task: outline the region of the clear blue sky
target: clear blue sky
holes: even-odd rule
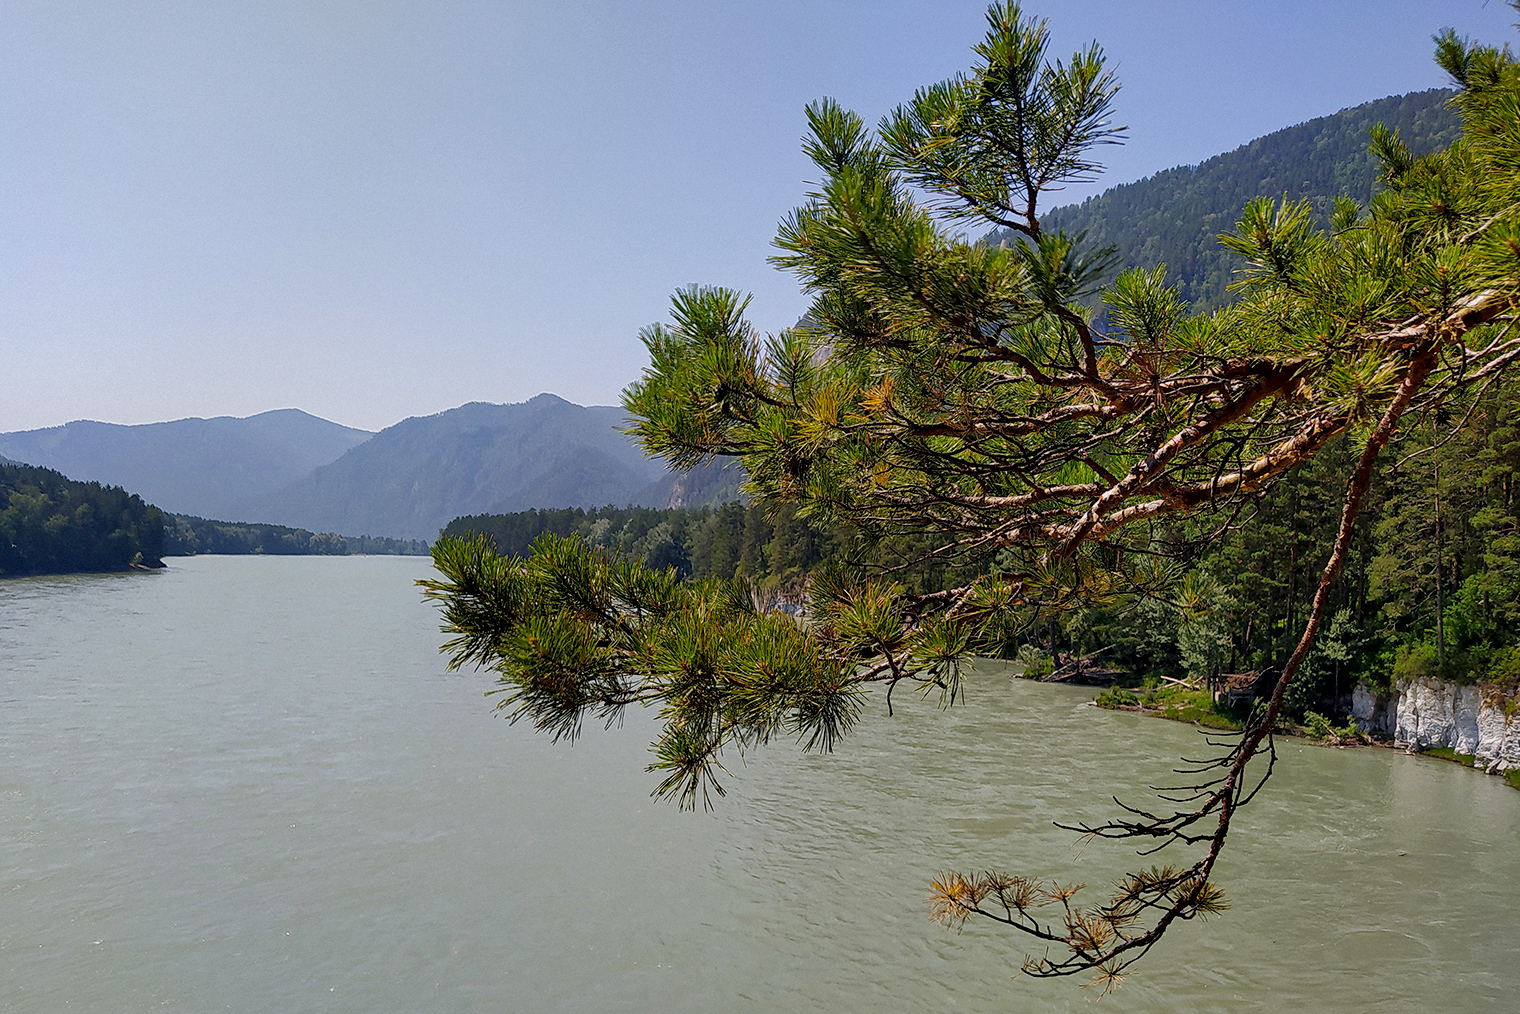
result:
[[[474,400],[517,401],[548,390],[580,403],[610,403],[644,365],[636,330],[664,316],[670,291],[694,281],[755,292],[754,320],[768,330],[791,324],[806,306],[792,279],[766,265],[776,220],[797,201],[810,172],[798,149],[806,101],[830,94],[873,121],[920,86],[961,70],[983,29],[984,0],[836,2],[342,2],[0,2],[0,431],[92,418],[127,423],[295,407],[367,429]],[[1491,42],[1514,39],[1513,11],[1494,0],[1347,0],[1300,2],[1046,0],[1027,8],[1051,19],[1060,55],[1096,37],[1119,69],[1129,144],[1111,149],[1104,187],[1228,150],[1268,131],[1367,100],[1445,83],[1430,59],[1432,34],[1446,25]]]

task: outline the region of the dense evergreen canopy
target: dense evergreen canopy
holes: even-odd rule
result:
[[[0,576],[122,570],[133,566],[160,567],[163,528],[161,512],[121,488],[75,481],[49,469],[13,464],[0,464]]]
[[[1347,712],[1351,688],[1360,683],[1387,690],[1393,678],[1438,675],[1447,680],[1512,685],[1520,678],[1520,409],[1520,391],[1508,376],[1404,427],[1374,475],[1346,559],[1327,605],[1330,622],[1285,697],[1285,709],[1297,721],[1310,710],[1338,718]],[[1092,654],[1124,686],[1155,685],[1175,676],[1279,669],[1292,653],[1318,586],[1324,546],[1332,542],[1339,523],[1344,480],[1356,450],[1344,433],[1306,466],[1287,476],[1251,504],[1236,526],[1198,556],[1190,586],[1171,598],[1121,594],[1052,613],[1033,602],[1021,611],[999,653],[1071,657]],[[485,536],[500,555],[526,557],[540,535],[577,536],[591,546],[689,577],[744,578],[764,603],[796,603],[814,569],[903,559],[908,553],[866,555],[850,529],[815,530],[789,509],[734,502],[715,508],[660,510],[641,508],[562,509],[457,518],[443,531],[445,537]],[[893,577],[914,593],[954,587],[988,566],[958,568],[953,561],[930,561],[895,571]]]
[[[587,717],[612,722],[628,704],[657,704],[666,724],[656,749],[661,791],[689,804],[717,785],[722,754],[785,734],[822,748],[849,730],[866,689],[909,682],[954,701],[963,658],[1012,615],[1053,615],[1090,601],[1174,599],[1197,556],[1242,524],[1259,498],[1342,441],[1338,516],[1299,633],[1264,704],[1222,754],[1200,765],[1199,783],[1153,812],[1139,807],[1082,833],[1193,854],[1125,876],[1107,901],[1081,907],[1070,889],[1002,873],[947,874],[935,883],[936,914],[952,924],[976,915],[1005,923],[1056,949],[1025,963],[1038,976],[1094,970],[1110,985],[1171,926],[1224,906],[1211,877],[1235,811],[1256,793],[1283,698],[1316,641],[1382,453],[1406,416],[1472,400],[1520,355],[1512,329],[1520,270],[1520,72],[1508,53],[1442,36],[1436,57],[1457,84],[1464,134],[1447,150],[1416,159],[1392,131],[1372,132],[1384,186],[1366,207],[1340,200],[1321,229],[1307,201],[1253,199],[1224,243],[1241,263],[1239,303],[1206,315],[1192,313],[1160,269],[1127,271],[1100,288],[1111,254],[1043,226],[1041,200],[1052,189],[1097,173],[1096,151],[1120,135],[1110,118],[1118,87],[1096,44],[1062,61],[1048,58],[1048,30],[1014,5],[994,5],[971,72],[921,91],[872,130],[829,100],[808,108],[817,187],[780,226],[777,261],[816,297],[805,327],[762,338],[744,319],[745,300],[729,290],[696,288],[675,295],[671,324],[645,333],[652,365],[624,397],[645,447],[686,468],[722,455],[742,458],[753,497],[827,528],[847,525],[869,544],[902,539],[934,555],[979,563],[976,580],[915,594],[883,573],[850,568],[813,575],[809,623],[757,609],[742,584],[687,580],[605,555],[577,539],[543,538],[524,562],[498,557],[484,541],[441,541],[429,593],[443,604],[454,662],[493,665],[514,718],[572,737]],[[960,238],[966,225],[1011,229],[1017,243],[986,247]],[[1108,330],[1093,327],[1092,298],[1107,307]]]

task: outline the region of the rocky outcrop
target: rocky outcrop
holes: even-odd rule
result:
[[[1353,693],[1352,717],[1364,731],[1391,734],[1395,743],[1411,749],[1448,748],[1458,754],[1474,756],[1474,766],[1494,772],[1520,767],[1520,712],[1516,699],[1495,685],[1462,685],[1430,677],[1400,682],[1392,695],[1380,695],[1360,685]]]
[[[1353,689],[1351,717],[1360,729],[1365,732],[1392,736],[1395,728],[1397,719],[1396,697],[1379,694],[1361,683]]]
[[[807,616],[805,587],[800,584],[785,589],[771,588],[756,588],[752,590],[752,596],[756,609],[761,613],[779,612],[789,615],[799,620],[805,620]]]

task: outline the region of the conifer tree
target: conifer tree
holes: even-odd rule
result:
[[[921,90],[872,129],[830,99],[809,106],[806,148],[820,178],[778,230],[776,265],[795,273],[814,301],[803,326],[763,337],[745,320],[746,298],[724,288],[690,288],[674,295],[670,322],[643,333],[651,365],[624,398],[643,446],[681,468],[740,457],[755,501],[827,528],[847,525],[868,543],[907,539],[927,556],[972,563],[975,580],[911,593],[889,571],[844,568],[813,576],[807,622],[757,608],[741,581],[686,581],[602,554],[579,540],[544,537],[525,561],[501,559],[482,541],[440,541],[428,594],[442,603],[453,663],[494,667],[509,713],[557,736],[578,736],[586,719],[612,722],[630,704],[658,705],[664,724],[652,767],[664,776],[656,791],[688,805],[721,793],[722,756],[784,735],[824,750],[853,726],[864,691],[908,684],[953,703],[963,662],[1011,611],[1045,617],[1082,601],[1167,594],[1200,551],[1241,521],[1245,507],[1339,439],[1348,442],[1337,526],[1306,567],[1319,571],[1313,597],[1265,700],[1221,755],[1198,765],[1198,783],[1160,807],[1127,807],[1117,820],[1074,830],[1180,854],[1172,864],[1135,870],[1104,901],[1084,907],[1070,888],[1004,873],[946,874],[933,883],[934,914],[949,923],[986,917],[1031,935],[1045,952],[1023,966],[1041,977],[1093,971],[1110,986],[1172,926],[1225,907],[1212,875],[1236,810],[1252,798],[1276,760],[1271,737],[1287,690],[1315,641],[1377,463],[1402,420],[1492,381],[1520,355],[1513,325],[1520,282],[1520,71],[1509,52],[1439,36],[1436,59],[1455,81],[1465,132],[1447,151],[1415,159],[1391,131],[1372,133],[1385,184],[1367,208],[1343,199],[1322,231],[1303,202],[1257,198],[1222,242],[1240,258],[1237,304],[1207,315],[1191,314],[1159,268],[1126,271],[1104,286],[1109,253],[1042,225],[1050,192],[1096,176],[1100,148],[1123,137],[1112,119],[1118,84],[1096,43],[1064,60],[1050,58],[1048,26],[1011,3],[994,5],[971,71]],[[961,230],[994,227],[1017,238],[995,246],[970,241]],[[1093,296],[1108,310],[1105,328],[1095,326]]]

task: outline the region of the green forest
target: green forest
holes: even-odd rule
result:
[[[1233,736],[1207,737],[1139,807],[1119,800],[1112,818],[1056,821],[1083,842],[1120,841],[1144,858],[1093,905],[1070,901],[1080,888],[986,865],[944,872],[930,884],[931,914],[952,928],[985,918],[1035,940],[1020,970],[1037,978],[1093,973],[1105,993],[1174,926],[1230,907],[1213,877],[1237,812],[1259,794],[1277,758],[1275,731],[1294,718],[1329,735],[1352,682],[1429,674],[1509,682],[1516,673],[1515,365],[1520,294],[1520,68],[1512,49],[1474,45],[1447,29],[1435,42],[1461,132],[1447,145],[1396,122],[1327,135],[1325,166],[1368,145],[1365,180],[1315,180],[1291,159],[1175,210],[1125,215],[1142,237],[1219,210],[1237,216],[1212,232],[1237,265],[1220,293],[1209,269],[1179,270],[1186,229],[1166,249],[1136,250],[1044,213],[1042,201],[1101,172],[1097,151],[1120,138],[1117,77],[1098,45],[1048,61],[1049,26],[1012,3],[991,6],[972,70],[917,90],[876,125],[827,98],[809,105],[804,151],[818,171],[804,200],[779,220],[771,263],[792,272],[813,300],[803,326],[767,336],[749,319],[747,294],[695,284],[672,293],[668,320],[641,331],[650,365],[623,393],[631,435],[679,469],[728,458],[744,463],[747,493],[777,528],[801,517],[821,537],[800,623],[735,579],[694,580],[617,557],[611,531],[540,536],[523,560],[504,560],[482,539],[439,539],[424,595],[442,607],[450,666],[489,666],[510,720],[573,739],[589,720],[610,727],[632,706],[658,711],[655,793],[692,809],[723,793],[724,756],[783,738],[826,751],[855,724],[863,693],[905,685],[952,705],[974,655],[1011,652],[1090,674],[1096,666],[1158,692],[1177,676],[1212,709],[1222,675]],[[724,530],[720,511],[670,525],[668,558],[684,547],[690,569],[743,565],[748,507]],[[855,553],[856,544],[975,566],[971,579],[915,592],[886,553]],[[787,581],[788,550],[804,540],[771,532],[770,579]],[[1004,230],[1005,242],[974,241],[968,223]],[[1133,266],[1112,277],[1113,255]]]
[[[1328,622],[1286,702],[1290,714],[1343,712],[1358,680],[1384,688],[1395,678],[1438,674],[1455,681],[1520,680],[1520,583],[1514,575],[1520,541],[1513,482],[1520,464],[1520,388],[1505,380],[1407,423],[1379,470],[1357,525],[1353,552],[1336,581]],[[1079,659],[1089,655],[1123,685],[1183,675],[1273,670],[1284,663],[1295,645],[1338,522],[1345,475],[1356,453],[1343,435],[1312,461],[1242,507],[1230,520],[1227,531],[1196,559],[1189,580],[1171,596],[1100,596],[1063,610],[1025,616],[1008,631],[1003,650]],[[1166,266],[1179,295],[1204,311],[1233,303],[1240,259],[1218,241],[1250,199],[1265,194],[1309,199],[1312,216],[1327,223],[1337,194],[1367,205],[1378,189],[1379,161],[1368,147],[1371,128],[1379,122],[1395,130],[1414,155],[1445,148],[1462,129],[1448,89],[1433,90],[1378,100],[1271,134],[1196,166],[1172,169],[1045,215],[1047,226],[1117,249],[1113,268]],[[799,600],[807,575],[827,563],[864,563],[920,594],[963,581],[976,573],[942,562],[898,567],[901,560],[919,558],[926,543],[904,537],[871,544],[838,527],[817,532],[783,503],[769,508],[736,502],[718,507],[664,511],[640,508],[540,511],[459,518],[442,535],[486,534],[503,554],[526,557],[539,534],[577,535],[596,546],[692,577],[744,577],[763,591]]]
[[[163,521],[161,511],[119,487],[75,481],[49,469],[15,464],[0,464],[0,577],[38,574],[126,570],[134,566],[154,568],[162,566]]]
[[[1375,477],[1345,565],[1334,586],[1327,624],[1288,695],[1289,712],[1344,710],[1346,696],[1359,680],[1386,689],[1394,679],[1438,675],[1457,682],[1491,681],[1513,686],[1520,678],[1520,515],[1515,496],[1520,470],[1520,390],[1512,378],[1463,403],[1409,422]],[[1138,676],[1279,668],[1292,650],[1337,526],[1346,470],[1354,455],[1348,441],[1340,438],[1315,461],[1266,493],[1237,517],[1229,533],[1198,562],[1198,572],[1178,602],[1124,601],[1072,611],[1061,620],[1056,638],[1092,651],[1114,645],[1104,660]]]
[[[250,554],[285,555],[426,555],[427,545],[424,541],[364,536],[344,536],[331,533],[313,533],[304,529],[268,524],[227,522],[170,514],[165,517],[164,544],[163,555],[168,556],[187,556],[211,554],[241,555]]]
[[[327,555],[426,555],[428,547],[425,541],[319,533],[276,525],[226,522],[168,514],[119,487],[73,480],[51,469],[5,462],[0,468],[0,577],[162,568],[162,557],[210,554]]]

